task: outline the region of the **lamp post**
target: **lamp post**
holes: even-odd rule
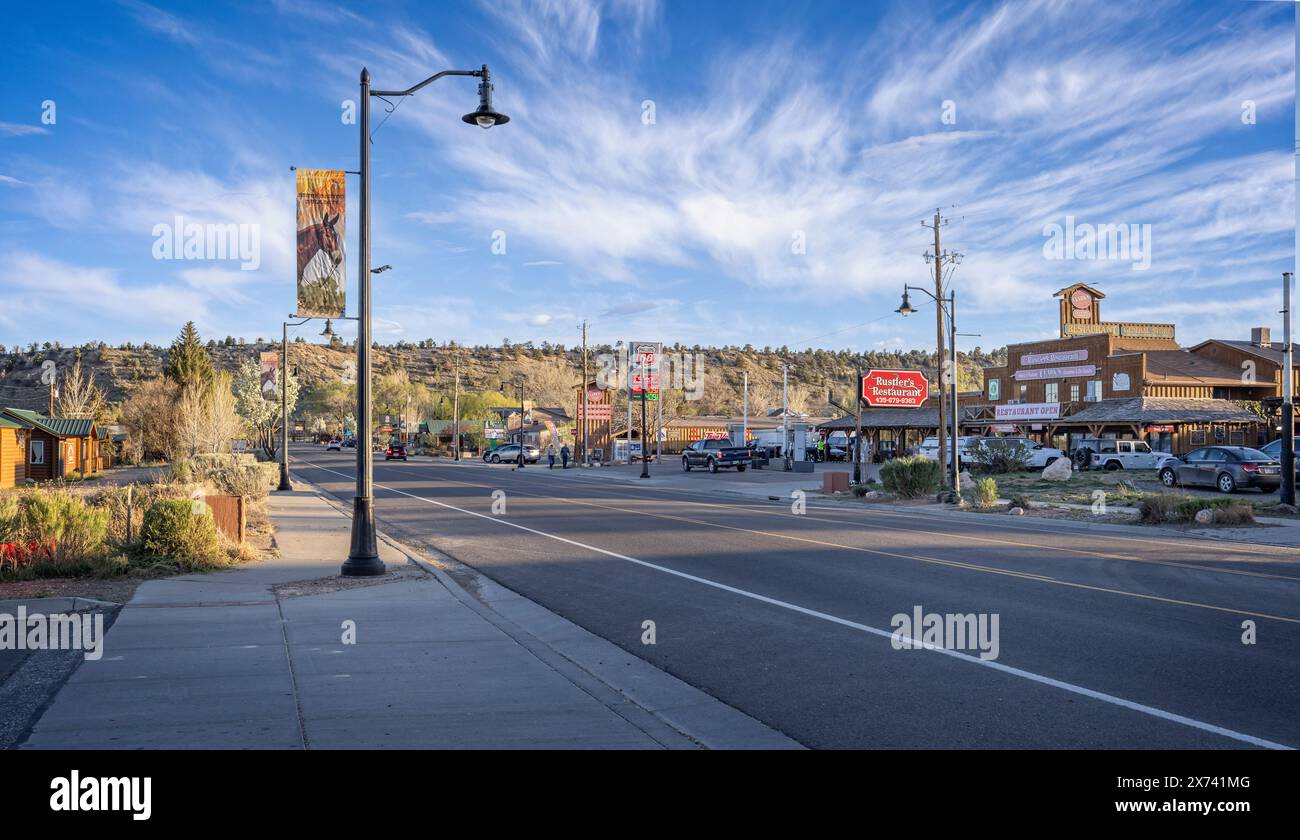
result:
[[[372,91],[368,69],[363,68],[360,75],[361,101],[360,136],[360,184],[359,211],[361,216],[359,258],[359,317],[357,373],[357,422],[359,434],[364,433],[364,446],[360,440],[357,447],[356,487],[354,500],[350,552],[340,571],[344,576],[372,576],[385,574],[385,566],[378,556],[373,503],[373,454],[370,443],[371,419],[370,389],[371,383],[371,296],[369,191],[370,187],[370,97],[407,97],[444,76],[466,76],[479,78],[479,108],[463,116],[461,121],[486,129],[509,122],[508,116],[495,112],[492,106],[492,86],[488,67],[485,63],[479,70],[444,70],[405,90],[389,91]]]
[[[1294,361],[1291,330],[1291,288],[1293,284],[1293,272],[1284,272],[1283,307],[1284,352],[1282,373],[1283,381],[1282,428],[1280,456],[1282,473],[1281,501],[1288,505],[1295,505],[1296,497],[1294,437],[1295,433],[1294,410]]]
[[[283,368],[280,373],[281,385],[281,450],[279,491],[292,491],[293,489],[289,476],[288,455],[289,434],[288,430],[287,381],[289,369],[287,330],[289,326],[301,326],[314,318],[308,317],[296,322],[282,321],[282,362]],[[332,337],[336,334],[332,331],[332,321],[328,319],[321,336]],[[288,318],[297,318],[297,314],[289,313]]]
[[[896,312],[905,317],[916,311],[910,304],[908,294],[909,290],[922,292],[932,299],[944,314],[948,316],[950,337],[949,345],[955,347],[955,292],[945,297],[938,297],[923,287],[905,285],[902,302]],[[960,506],[962,502],[960,491],[960,468],[958,456],[959,412],[956,398],[957,394],[955,368],[955,349],[954,350],[954,364],[952,398],[952,431],[953,449],[949,479],[953,490],[956,504]],[[940,369],[940,390],[945,387],[942,380],[944,371]],[[941,416],[937,420],[941,428],[945,422],[945,417]],[[940,456],[946,455],[941,445]]]

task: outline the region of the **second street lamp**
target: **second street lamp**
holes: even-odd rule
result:
[[[905,317],[917,311],[911,306],[908,294],[909,290],[922,292],[935,301],[942,313],[948,316],[950,338],[949,345],[954,348],[953,369],[951,374],[953,378],[952,399],[951,436],[952,443],[950,480],[956,504],[962,505],[960,482],[959,445],[959,409],[957,400],[955,338],[955,293],[950,291],[947,297],[937,297],[923,287],[905,285],[902,302],[896,312]],[[945,372],[941,369],[939,373],[939,386],[941,390],[945,387],[943,377]],[[941,416],[936,419],[941,429],[946,422],[947,418]]]
[[[369,71],[363,67],[360,76],[361,99],[360,138],[360,183],[359,212],[361,217],[358,278],[359,286],[359,314],[357,376],[357,418],[358,436],[356,478],[350,552],[340,571],[344,576],[373,576],[385,574],[385,567],[378,555],[373,503],[373,454],[370,440],[372,415],[370,400],[371,372],[371,280],[370,257],[370,97],[402,97],[411,95],[444,76],[465,76],[479,78],[479,109],[461,118],[466,122],[486,128],[507,123],[510,118],[493,110],[491,98],[493,88],[488,67],[485,63],[479,70],[447,70],[437,73],[407,89],[395,91],[372,91]]]

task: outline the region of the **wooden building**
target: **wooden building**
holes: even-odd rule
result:
[[[0,416],[21,425],[26,433],[26,477],[38,481],[69,477],[73,474],[90,475],[101,470],[101,448],[98,430],[93,420],[77,418],[51,418],[34,411],[11,408],[0,409]]]
[[[974,431],[1023,434],[1068,451],[1079,438],[1103,436],[1146,440],[1155,450],[1180,454],[1198,446],[1216,442],[1261,446],[1266,433],[1264,420],[1232,401],[1261,401],[1275,390],[1273,383],[1242,376],[1242,371],[1209,353],[1192,353],[1178,345],[1173,324],[1102,321],[1100,307],[1104,293],[1079,282],[1060,291],[1060,339],[1008,345],[1008,364],[985,370],[984,409],[970,420]]]
[[[0,414],[0,488],[8,488],[22,485],[27,478],[26,459],[27,426]]]

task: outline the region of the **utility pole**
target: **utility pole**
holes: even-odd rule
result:
[[[790,452],[788,424],[788,365],[783,362],[782,421],[782,453],[785,472],[792,469]]]
[[[741,445],[745,447],[748,443],[748,372],[744,370],[743,375],[742,419],[742,440]]]
[[[945,395],[942,380],[947,358],[945,349],[943,307],[936,302],[936,311],[937,361],[940,387],[936,390],[938,425],[937,429],[938,457],[941,474],[946,474],[946,461],[947,457],[946,438]],[[941,228],[946,222],[937,208],[931,225],[921,224],[934,230],[934,250],[932,255],[927,255],[927,259],[933,258],[935,274],[935,301],[943,301],[943,253],[941,247]],[[960,488],[953,486],[955,491]]]
[[[585,467],[588,463],[588,432],[589,420],[588,415],[590,407],[588,396],[588,377],[587,322],[584,318],[581,328],[582,332],[582,384],[580,398],[581,448],[581,462]]]
[[[461,460],[461,443],[459,425],[459,353],[454,354],[454,385],[453,408],[453,436],[454,460],[458,462]]]
[[[853,459],[853,484],[862,484],[861,465],[861,434],[863,377],[861,368],[859,367],[856,374],[854,403],[855,407],[855,434],[853,446],[850,447],[850,454]]]
[[[1295,461],[1294,438],[1295,433],[1294,416],[1294,361],[1291,331],[1291,288],[1293,281],[1293,273],[1287,272],[1282,275],[1284,279],[1283,302],[1283,335],[1285,348],[1283,362],[1283,391],[1281,449],[1282,486],[1281,499],[1282,503],[1294,506],[1296,502]]]

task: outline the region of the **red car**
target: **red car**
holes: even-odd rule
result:
[[[392,443],[387,448],[385,456],[385,460],[392,460],[399,459],[404,461],[408,460],[404,444],[398,443]]]

